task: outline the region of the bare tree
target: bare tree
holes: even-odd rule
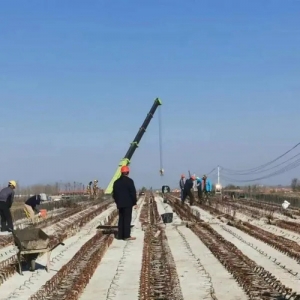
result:
[[[299,182],[297,178],[293,178],[291,182],[291,188],[294,192],[298,190],[299,188]]]

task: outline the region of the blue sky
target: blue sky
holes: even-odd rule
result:
[[[29,1],[1,1],[0,12],[0,93],[1,112],[0,129],[1,141],[1,182],[16,178],[23,185],[42,182],[73,181],[86,183],[91,179],[98,178],[101,186],[106,186],[114,173],[119,161],[123,157],[156,97],[162,98],[163,150],[165,176],[162,180],[159,175],[158,117],[153,119],[132,160],[132,176],[138,185],[159,186],[164,183],[176,185],[180,174],[188,170],[201,175],[219,164],[232,169],[247,169],[266,162],[299,142],[300,78],[300,1],[178,1],[174,0],[82,1],[45,1],[33,0]],[[260,183],[287,183],[300,172],[296,169],[277,177],[266,180]]]

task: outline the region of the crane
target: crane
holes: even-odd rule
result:
[[[122,166],[126,166],[130,164],[130,161],[135,151],[138,147],[141,140],[150,122],[153,117],[156,110],[162,103],[160,99],[156,98],[152,106],[143,123],[125,155],[121,160],[117,169],[108,186],[105,191],[105,194],[111,194],[113,189],[113,185],[116,180],[121,176],[121,174],[120,170]],[[161,164],[160,174],[163,175],[164,171],[162,167],[162,161]]]

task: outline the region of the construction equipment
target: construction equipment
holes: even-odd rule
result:
[[[60,245],[65,245],[62,243],[57,243],[54,247],[50,247],[50,240],[48,235],[44,231],[39,228],[24,228],[26,229],[16,230],[12,232],[14,239],[15,244],[19,250],[17,254],[19,269],[20,274],[23,275],[21,264],[21,257],[23,256],[26,261],[29,265],[30,272],[35,270],[35,261],[39,254],[43,253],[47,253],[47,262],[46,269],[49,273],[50,263],[50,257],[51,253],[56,247]]]
[[[130,147],[127,152],[123,159],[121,160],[117,169],[108,186],[105,191],[105,194],[111,194],[113,189],[113,185],[116,180],[121,176],[121,174],[120,170],[122,166],[128,166],[133,155],[135,151],[138,147],[139,143],[145,132],[156,110],[162,103],[160,99],[156,98],[153,105],[134,139],[135,140],[131,143]],[[164,172],[164,171],[161,165],[161,169],[160,172],[162,176]]]

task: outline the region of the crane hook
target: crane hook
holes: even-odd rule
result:
[[[160,169],[159,171],[161,176],[165,175],[164,174],[164,169]]]

